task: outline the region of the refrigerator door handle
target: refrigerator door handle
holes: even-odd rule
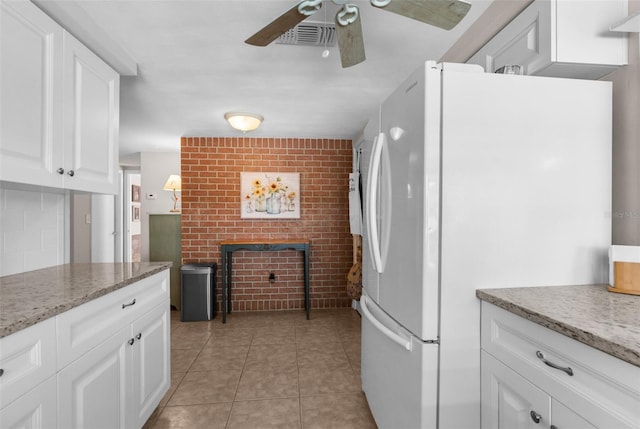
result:
[[[368,296],[363,294],[360,301],[360,306],[363,314],[377,329],[391,340],[402,346],[404,348],[409,351],[412,351],[412,341],[392,331],[373,316],[367,306]]]
[[[379,182],[378,181],[382,151],[385,139],[385,133],[380,133],[375,139],[369,172],[367,192],[367,217],[370,252],[373,257],[374,266],[377,272],[381,274],[383,271],[380,247],[380,243],[377,226],[377,207],[378,203],[377,198]]]

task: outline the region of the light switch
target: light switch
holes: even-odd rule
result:
[[[157,194],[153,193],[147,193],[146,195],[146,199],[150,200],[154,200],[157,199]]]

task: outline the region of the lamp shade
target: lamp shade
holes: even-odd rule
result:
[[[163,190],[176,191],[180,191],[181,189],[181,177],[178,175],[170,175],[163,188]]]
[[[241,112],[227,112],[224,116],[231,126],[236,129],[245,132],[255,130],[260,125],[264,118],[260,115],[251,113]]]

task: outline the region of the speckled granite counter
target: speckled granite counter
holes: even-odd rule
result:
[[[171,267],[171,262],[134,263],[68,264],[4,277],[0,277],[0,338],[4,337],[87,302]]]
[[[635,365],[640,367],[640,296],[628,295],[608,292],[605,284],[582,286],[535,287],[525,288],[485,289],[476,291],[476,296],[481,299],[548,328]]]

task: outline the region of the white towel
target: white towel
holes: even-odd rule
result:
[[[350,228],[351,234],[358,235],[362,235],[362,219],[361,202],[359,188],[359,173],[349,173],[349,212]]]

